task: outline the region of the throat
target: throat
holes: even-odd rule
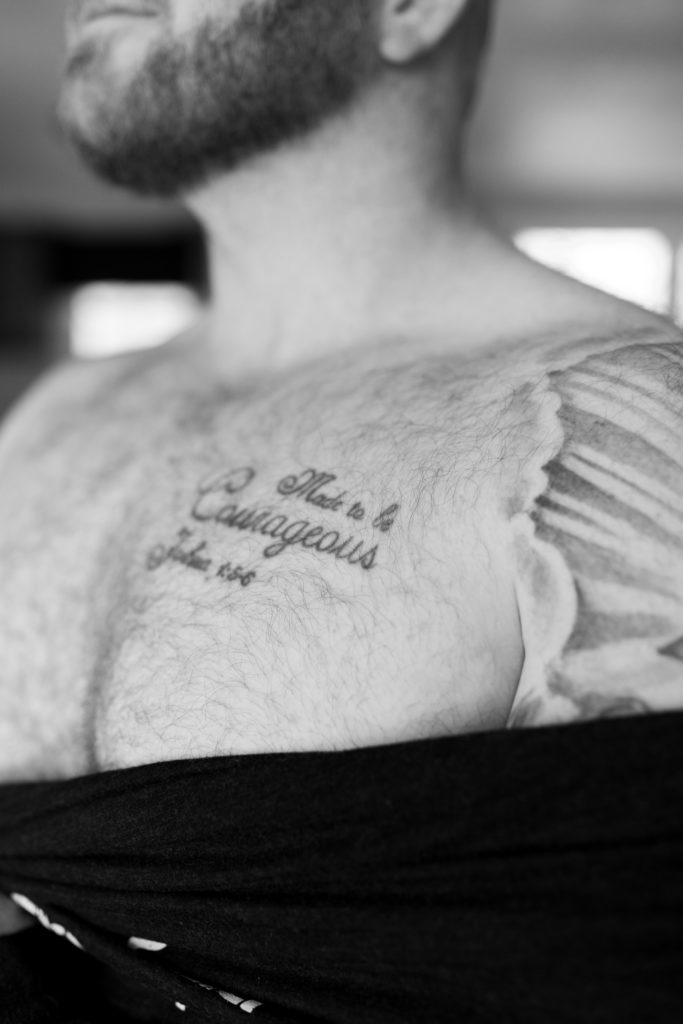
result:
[[[453,304],[443,302],[456,286],[461,308],[473,289],[473,267],[491,265],[491,240],[465,206],[456,178],[423,181],[424,189],[415,186],[426,174],[421,167],[396,167],[395,161],[362,160],[363,154],[339,154],[332,141],[328,150],[277,158],[280,175],[275,182],[272,166],[233,175],[229,183],[214,184],[193,203],[208,232],[212,303],[207,329],[213,359],[230,379],[255,377],[345,353],[356,354],[383,340],[433,333]],[[363,166],[363,174],[341,172],[340,167]]]

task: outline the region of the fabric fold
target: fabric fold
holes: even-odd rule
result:
[[[396,1024],[475,1022],[539,1024],[678,1021],[683,1013],[683,743],[683,713],[509,732],[492,732],[345,751],[250,755],[162,763],[57,782],[8,785],[0,788],[0,890],[18,900],[59,943],[72,946],[74,972],[100,971],[93,993],[119,1020],[308,1022]]]

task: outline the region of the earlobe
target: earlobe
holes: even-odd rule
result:
[[[388,0],[383,6],[380,43],[382,58],[390,63],[400,64],[408,62],[415,54],[419,48],[420,34],[419,28],[420,18],[420,0]]]
[[[380,55],[386,62],[394,64],[407,64],[428,52],[441,42],[458,20],[468,0],[385,0],[382,6],[380,37]]]

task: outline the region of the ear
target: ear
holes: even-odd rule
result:
[[[457,22],[469,0],[383,0],[381,7],[380,36],[380,54],[387,63],[406,64],[418,58],[439,44]]]

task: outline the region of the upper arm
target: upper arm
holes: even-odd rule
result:
[[[650,710],[683,709],[683,341],[665,339],[660,343],[636,342],[582,359],[576,364],[548,374],[547,386],[557,399],[562,442],[553,458],[544,465],[543,483],[527,512],[528,523],[520,549],[520,604],[527,656],[510,723],[529,724]]]

